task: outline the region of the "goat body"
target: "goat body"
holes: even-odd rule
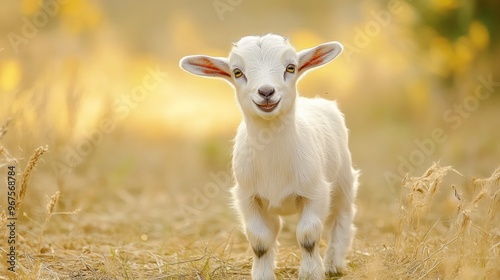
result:
[[[280,215],[300,214],[296,235],[302,251],[302,258],[299,274],[299,279],[323,279],[325,274],[339,274],[345,267],[345,256],[352,243],[354,232],[353,220],[355,213],[354,201],[358,183],[358,171],[353,168],[348,143],[348,133],[343,116],[335,102],[319,98],[311,99],[298,96],[296,84],[300,76],[311,69],[326,64],[342,52],[342,45],[337,42],[330,42],[296,53],[285,38],[277,35],[270,34],[263,36],[250,36],[242,38],[234,47],[228,59],[204,56],[189,56],[182,59],[180,64],[183,69],[195,74],[226,79],[235,87],[237,100],[244,117],[236,134],[233,155],[233,167],[236,184],[232,190],[235,206],[241,217],[246,234],[254,253],[252,279],[274,279],[276,241],[281,225]],[[323,262],[319,250],[319,241],[324,228],[328,233],[329,242]]]

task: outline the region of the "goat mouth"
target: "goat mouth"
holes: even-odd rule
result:
[[[270,112],[274,110],[277,106],[280,103],[281,99],[274,103],[269,103],[269,100],[267,100],[265,104],[259,104],[254,101],[253,101],[259,108],[261,110],[265,112]]]

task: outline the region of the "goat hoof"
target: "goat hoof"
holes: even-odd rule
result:
[[[334,269],[326,272],[327,279],[341,279],[344,275],[341,271]]]

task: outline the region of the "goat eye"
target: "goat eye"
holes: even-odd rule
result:
[[[286,72],[290,73],[294,73],[295,71],[295,65],[291,64],[289,64],[286,68]]]
[[[237,78],[239,78],[243,76],[243,72],[239,69],[237,68],[233,70],[234,76]]]

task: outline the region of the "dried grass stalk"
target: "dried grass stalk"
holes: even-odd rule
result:
[[[3,229],[7,222],[7,218],[5,210],[2,210],[1,214],[0,215],[0,225],[2,229]]]
[[[26,167],[23,173],[16,204],[16,211],[19,209],[24,199],[32,172],[36,166],[36,165],[38,161],[44,153],[45,154],[48,150],[48,146],[44,146],[36,149],[30,158]]]
[[[405,178],[402,183],[403,187],[410,190],[410,192],[407,196],[406,208],[410,210],[410,215],[404,215],[403,223],[415,230],[420,226],[421,217],[427,217],[426,209],[428,212],[439,186],[448,172],[453,171],[459,174],[459,172],[455,170],[450,166],[443,167],[439,166],[439,162],[435,162],[421,177],[415,177]]]
[[[10,118],[8,118],[4,125],[0,127],[0,140],[1,140],[3,136],[7,133],[9,124],[11,123],[12,119]]]
[[[0,156],[4,156],[8,163],[9,162],[17,162],[17,160],[12,156],[10,154],[6,148],[2,145],[0,143]]]
[[[48,202],[46,206],[47,210],[47,211],[49,215],[53,213],[55,207],[59,199],[60,193],[58,190],[51,198],[49,202]]]

